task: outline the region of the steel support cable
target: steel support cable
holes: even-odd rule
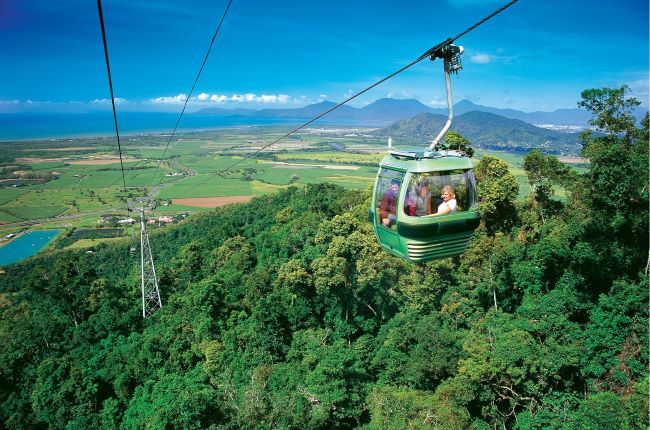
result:
[[[205,180],[190,188],[186,192],[191,191],[215,177],[223,175],[231,169],[245,161],[252,158],[257,154],[277,143],[294,133],[326,115],[345,104],[379,85],[389,79],[420,62],[426,58],[432,57],[440,49],[446,45],[453,43],[456,40],[466,34],[509,7],[520,0],[512,0],[452,38],[449,38],[442,42],[432,47],[416,59],[399,69],[332,107],[306,122],[288,132],[270,143],[247,155],[241,159],[225,168],[214,173]]]
[[[127,193],[125,176],[122,155],[120,138],[116,113],[115,101],[111,73],[105,30],[101,0],[97,0],[98,11],[102,34],[103,45],[107,70],[110,92],[112,105],[114,124],[117,138],[118,150],[120,162],[120,166],[122,175],[125,198]]]
[[[152,176],[148,186],[151,186],[156,173],[165,157],[166,153],[179,125],[186,108],[188,102],[195,88],[204,67],[208,59],[214,43],[219,33],[221,27],[229,10],[233,0],[229,0],[219,23],[214,33],[209,46],[193,84],[186,98],[181,112],[178,118],[171,135],[167,143],[162,156],[158,162],[156,169]]]

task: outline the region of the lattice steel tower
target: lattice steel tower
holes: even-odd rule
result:
[[[162,304],[160,296],[154,263],[146,227],[146,220],[144,214],[145,207],[144,205],[145,201],[142,200],[137,202],[129,202],[129,208],[140,211],[141,233],[141,279],[142,301],[142,314],[144,319],[154,314],[158,309],[162,308]],[[149,199],[148,209],[153,208],[153,198]]]
[[[140,209],[141,231],[141,277],[142,299],[142,312],[144,318],[150,316],[162,307],[158,286],[154,263],[147,232],[144,214],[144,209]]]

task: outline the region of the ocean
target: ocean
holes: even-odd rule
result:
[[[104,112],[80,113],[6,113],[0,114],[0,141],[11,141],[110,136],[115,134],[112,112]],[[224,127],[284,125],[288,126],[299,125],[303,120],[295,119],[228,117],[223,117],[211,115],[189,114],[184,114],[177,131],[189,131],[215,129]],[[179,117],[177,113],[147,113],[125,112],[118,114],[119,135],[157,133],[170,133]],[[319,121],[321,125],[329,121]]]

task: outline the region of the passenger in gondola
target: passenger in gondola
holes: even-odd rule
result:
[[[418,183],[416,187],[415,210],[415,216],[423,216],[432,214],[431,198],[431,194],[429,190],[429,183],[426,178],[422,178]]]
[[[443,201],[438,207],[437,213],[433,214],[434,216],[439,215],[443,215],[453,213],[455,213],[457,208],[457,203],[454,188],[450,185],[444,185],[441,191],[441,196]]]
[[[387,227],[390,227],[396,223],[396,214],[397,200],[400,181],[396,179],[392,179],[390,184],[390,188],[385,192],[380,204],[380,211],[379,211],[382,224]]]

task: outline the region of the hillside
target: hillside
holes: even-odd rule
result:
[[[549,153],[562,154],[579,154],[580,148],[577,134],[562,133],[551,130],[540,128],[519,120],[510,119],[487,112],[472,111],[456,116],[451,128],[469,139],[473,146],[478,148],[520,151],[525,151],[536,148],[542,149]],[[404,143],[420,145],[424,142],[431,141],[446,122],[446,117],[441,115],[424,113],[409,119],[396,122],[375,132],[379,136],[391,136],[397,144]]]

